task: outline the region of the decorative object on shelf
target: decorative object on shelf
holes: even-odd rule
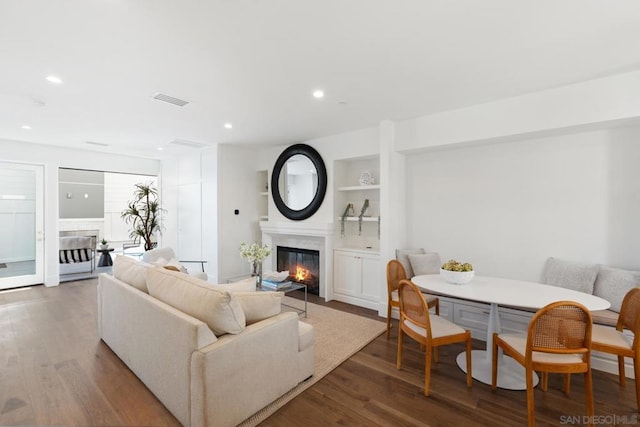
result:
[[[362,231],[362,221],[364,214],[369,206],[369,200],[367,199],[365,199],[363,206],[360,213],[358,221],[359,223],[359,235],[361,235]]]
[[[452,259],[441,265],[440,274],[447,282],[459,285],[469,283],[473,279],[474,275],[473,266],[469,263],[461,263],[453,259]]]
[[[252,243],[250,246],[243,242],[239,248],[241,258],[248,260],[251,266],[251,276],[256,277],[256,286],[261,288],[262,282],[262,261],[271,254],[271,248],[266,244]]]
[[[162,230],[161,215],[165,210],[160,207],[160,203],[158,199],[158,192],[152,183],[135,183],[134,200],[129,202],[127,209],[121,212],[121,217],[127,224],[132,223],[132,229],[129,235],[135,244],[143,240],[145,252],[151,250],[158,243],[153,241],[155,233],[162,234]]]
[[[108,249],[108,241],[104,238],[101,240],[100,249],[104,250]]]
[[[352,203],[348,203],[346,208],[341,218],[341,238],[343,238],[345,233],[345,219],[346,217],[355,215],[354,207]]]
[[[369,170],[364,170],[360,176],[359,181],[360,185],[373,185],[375,181],[371,174]]]

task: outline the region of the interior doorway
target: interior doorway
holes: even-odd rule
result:
[[[43,206],[44,202],[43,193],[43,185],[44,167],[40,165],[0,162],[0,289],[6,289],[44,283],[44,246],[43,235],[44,225]]]

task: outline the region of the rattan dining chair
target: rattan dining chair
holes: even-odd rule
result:
[[[401,280],[399,284],[400,319],[398,335],[397,368],[401,369],[402,365],[403,343],[403,335],[407,335],[425,347],[425,372],[424,395],[429,397],[430,389],[432,351],[440,346],[460,342],[466,343],[467,386],[472,387],[471,342],[471,332],[439,316],[431,316],[424,296],[416,285],[408,280]]]
[[[527,334],[493,334],[492,385],[492,389],[496,390],[498,371],[498,348],[502,349],[505,355],[510,356],[525,368],[528,421],[529,426],[535,426],[535,415],[533,381],[533,371],[543,372],[542,390],[546,391],[548,373],[565,373],[564,392],[568,394],[570,373],[583,373],[585,378],[586,411],[591,421],[594,414],[593,389],[591,370],[591,352],[592,320],[588,309],[579,303],[571,301],[562,301],[549,304],[536,312],[529,324]]]
[[[387,328],[386,332],[387,340],[390,336],[391,322],[391,313],[393,307],[399,307],[399,299],[398,294],[399,282],[402,280],[408,279],[406,272],[401,262],[396,259],[393,259],[388,262],[386,270],[388,293],[387,318]],[[427,303],[429,308],[435,308],[436,315],[439,315],[439,299],[432,295],[425,295]]]
[[[638,339],[638,333],[640,333],[640,286],[630,290],[625,296],[622,303],[616,327],[615,329],[601,325],[593,325],[592,334],[592,350],[613,354],[618,356],[619,379],[620,385],[624,387],[626,382],[624,358],[627,357],[633,358],[636,394],[636,411],[640,412],[640,339]],[[633,339],[624,335],[625,329],[633,333]]]

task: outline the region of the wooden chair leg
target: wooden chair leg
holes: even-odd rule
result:
[[[535,427],[535,414],[534,401],[533,378],[533,371],[529,368],[525,371],[526,381],[527,406],[528,418],[528,427]]]
[[[637,407],[636,410],[639,414],[640,412],[640,360],[637,356],[633,358],[634,366],[634,370],[636,394],[636,403]]]
[[[432,352],[432,348],[430,344],[426,345],[425,358],[425,372],[424,395],[429,397],[430,393],[430,381]]]
[[[435,347],[433,351],[433,358],[435,363],[439,363],[439,348],[437,347]]]
[[[592,375],[590,367],[585,373],[585,377],[584,381],[585,385],[586,403],[586,411],[590,421],[589,425],[593,426],[594,407],[593,394],[593,390]]]
[[[567,395],[569,395],[570,391],[571,378],[571,374],[567,373],[564,377],[564,393]]]
[[[438,315],[440,314],[439,305],[439,299],[436,299],[435,306],[435,314]]]
[[[398,328],[398,339],[397,360],[397,369],[401,369],[402,363],[402,357],[403,337],[403,332],[401,328]]]
[[[470,332],[467,332],[466,347],[466,356],[467,378],[467,385],[469,388],[472,387],[472,381],[473,383],[472,374],[472,359],[471,336]]]
[[[626,384],[626,376],[624,362],[624,356],[618,356],[619,379],[619,383],[623,388]]]
[[[498,367],[497,363],[498,359],[498,352],[497,335],[498,334],[494,333],[491,345],[493,346],[492,353],[492,383],[491,385],[493,390],[496,390],[497,386],[497,381]]]
[[[388,340],[390,336],[391,320],[391,304],[388,304],[387,311],[387,324],[386,337]]]
[[[545,392],[548,390],[548,372],[542,372],[541,377],[540,385],[540,389]]]

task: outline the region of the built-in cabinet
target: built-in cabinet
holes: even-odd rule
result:
[[[378,252],[370,250],[344,249],[335,249],[333,256],[333,266],[334,270],[333,279],[333,298],[336,300],[368,308],[377,310],[381,283],[379,271],[380,267],[380,257]]]
[[[444,317],[466,329],[470,330],[474,338],[485,341],[487,337],[487,327],[489,319],[490,305],[481,303],[440,296],[440,316]],[[517,310],[505,307],[499,307],[501,331],[506,332],[513,333],[526,331],[530,320],[533,314],[527,311]]]

